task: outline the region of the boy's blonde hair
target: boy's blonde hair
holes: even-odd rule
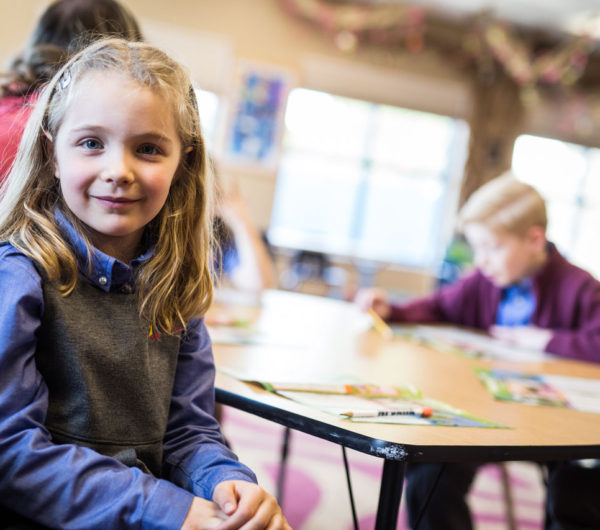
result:
[[[492,230],[502,230],[522,237],[532,226],[538,226],[546,230],[547,224],[547,217],[545,201],[536,189],[531,186],[516,179],[512,172],[508,172],[485,184],[474,192],[460,210],[458,218],[458,227],[462,232],[467,224],[481,224]]]
[[[203,314],[211,303],[213,290],[211,279],[212,259],[211,249],[212,233],[208,208],[212,200],[212,183],[206,169],[206,155],[194,91],[184,68],[161,51],[147,44],[116,39],[107,39],[95,43],[75,55],[52,79],[43,92],[26,127],[14,166],[0,195],[0,239],[7,240],[41,266],[50,280],[67,295],[74,289],[77,281],[77,264],[75,255],[55,224],[55,211],[58,207],[86,240],[90,259],[91,251],[85,225],[71,213],[64,201],[54,171],[52,145],[48,138],[55,138],[81,79],[91,72],[118,73],[158,93],[171,105],[182,148],[181,160],[165,204],[159,213],[147,226],[147,234],[155,245],[154,255],[140,265],[136,278],[140,315],[148,320],[155,328],[168,333],[179,327],[185,327],[191,318]]]

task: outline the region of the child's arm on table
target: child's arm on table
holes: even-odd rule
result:
[[[600,282],[590,275],[586,273],[578,284],[576,290],[570,289],[569,282],[563,282],[553,287],[557,290],[553,301],[555,306],[561,307],[559,313],[562,319],[561,325],[551,329],[551,335],[544,351],[562,356],[592,362],[600,362]]]
[[[391,306],[387,299],[387,295],[386,291],[380,288],[365,288],[358,291],[355,297],[355,302],[363,311],[372,310],[383,319],[385,320],[389,319],[391,312]]]
[[[533,350],[545,351],[550,340],[553,334],[551,330],[533,326],[493,326],[490,330],[490,334],[496,338],[514,345]]]
[[[585,279],[578,284],[577,290],[565,295],[569,288],[568,282],[558,282],[553,287],[557,290],[552,298],[546,303],[553,307],[552,313],[556,315],[558,326],[548,329],[532,326],[517,327],[513,330],[495,327],[491,330],[494,335],[498,337],[526,347],[534,347],[536,340],[540,347],[546,339],[546,344],[539,348],[549,353],[590,362],[600,362],[600,283],[588,274]]]
[[[436,290],[430,295],[416,298],[402,303],[389,302],[385,290],[378,288],[368,288],[360,290],[355,297],[355,302],[364,310],[372,309],[385,320],[392,322],[437,323],[450,323],[474,327],[479,327],[479,307],[477,303],[477,293],[482,276],[478,274],[471,274],[454,283]]]
[[[0,290],[4,299],[0,307],[0,411],[0,504],[46,526],[55,527],[127,529],[133,527],[179,529],[193,500],[192,494],[164,480],[160,480],[87,448],[71,444],[55,445],[44,425],[48,406],[48,389],[35,364],[36,333],[39,329],[43,312],[43,294],[39,275],[29,260],[9,247],[0,247]]]
[[[552,336],[546,347],[547,352],[591,362],[600,362],[600,282],[590,276],[580,286],[574,298],[575,304],[571,311],[572,325],[571,329],[552,329]]]
[[[203,321],[195,319],[189,326],[181,345],[164,448],[164,473],[169,479],[200,497],[214,500],[226,514],[231,516],[219,529],[239,528],[249,521],[261,528],[287,528],[285,521],[274,498],[257,485],[254,473],[238,461],[237,457],[225,445],[217,422],[211,414],[214,408],[214,382],[215,370],[210,339]],[[191,518],[185,522],[194,524]],[[192,529],[196,526],[183,527]]]

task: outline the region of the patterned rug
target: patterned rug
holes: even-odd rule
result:
[[[293,530],[353,530],[353,523],[341,448],[337,445],[294,430],[290,439],[290,450],[286,472],[282,508]],[[275,493],[284,430],[281,426],[228,407],[224,407],[223,431],[238,456],[255,471],[262,486],[270,492]],[[531,463],[509,462],[507,466],[509,473],[516,530],[543,529],[543,489],[539,468]],[[469,497],[476,530],[504,530],[509,528],[503,496],[499,465],[487,465],[480,469]],[[382,467],[381,459],[351,450],[347,450],[356,510],[360,530],[371,530],[374,526]],[[405,507],[402,502],[397,530],[407,530]]]

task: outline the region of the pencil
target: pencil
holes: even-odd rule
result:
[[[385,416],[408,415],[415,415],[423,417],[428,417],[432,415],[433,411],[431,407],[423,406],[407,406],[398,408],[352,411],[341,413],[344,416],[357,418],[380,417]]]
[[[367,311],[372,318],[373,322],[372,324],[374,329],[381,334],[384,338],[389,339],[393,338],[393,331],[385,321],[370,307]]]

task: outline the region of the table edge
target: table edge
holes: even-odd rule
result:
[[[454,447],[430,445],[420,446],[409,444],[402,444],[374,438],[345,429],[252,399],[215,386],[216,402],[250,413],[281,425],[386,460],[418,462],[486,462],[518,460],[531,461],[572,460],[594,458],[600,458],[600,445],[581,445],[551,446],[538,445],[518,446],[463,445]]]

